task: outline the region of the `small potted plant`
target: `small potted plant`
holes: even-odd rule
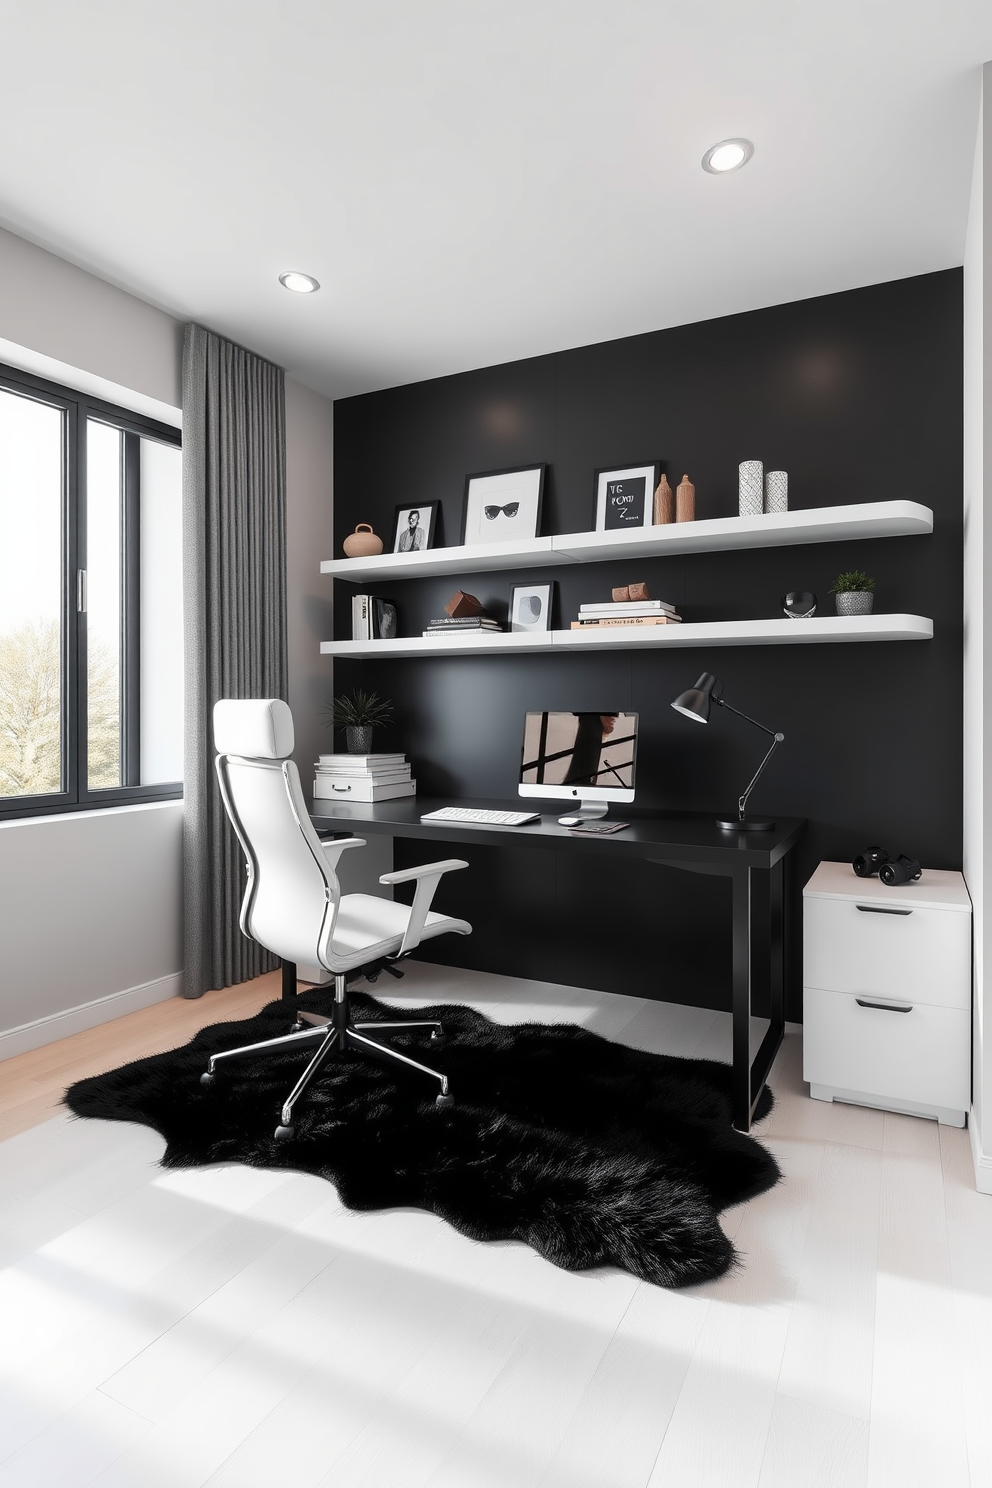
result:
[[[834,596],[837,615],[850,616],[866,615],[872,613],[875,581],[859,569],[839,573],[830,591]]]
[[[381,699],[377,694],[356,690],[353,694],[336,698],[328,710],[333,726],[345,729],[348,753],[367,754],[372,753],[372,740],[373,730],[390,722],[393,716],[393,710],[390,701]]]

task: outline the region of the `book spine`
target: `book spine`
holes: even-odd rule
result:
[[[579,606],[579,613],[591,615],[632,614],[676,614],[675,607],[664,602],[642,601],[620,602],[606,604],[584,604]]]
[[[571,629],[576,630],[591,628],[636,627],[669,625],[682,623],[677,617],[660,616],[642,617],[581,619],[571,622]]]
[[[456,619],[433,619],[428,622],[429,627],[433,629],[472,628],[500,628],[498,623],[494,620],[472,617]]]
[[[370,596],[361,594],[352,597],[352,640],[371,640],[370,617]]]

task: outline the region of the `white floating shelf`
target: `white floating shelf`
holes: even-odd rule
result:
[[[674,556],[678,554],[930,534],[934,520],[931,509],[912,501],[892,500],[758,516],[709,519],[615,532],[585,532],[504,543],[442,548],[409,554],[385,554],[371,558],[321,561],[321,573],[358,582],[375,579],[408,578],[606,561],[612,559]]]
[[[369,579],[422,578],[452,572],[469,573],[508,569],[554,566],[575,561],[565,554],[554,550],[555,537],[541,538],[441,548],[413,553],[385,553],[371,558],[326,560],[320,563],[320,573],[357,581]]]
[[[545,653],[555,650],[631,650],[645,648],[877,642],[931,640],[934,626],[930,618],[908,614],[881,614],[859,617],[817,617],[807,620],[772,619],[724,622],[683,623],[679,625],[554,631],[535,634],[519,632],[446,636],[435,639],[412,637],[370,641],[345,640],[320,643],[321,655],[359,659],[465,654]]]

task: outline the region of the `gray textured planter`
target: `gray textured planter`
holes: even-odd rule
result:
[[[370,726],[350,726],[345,728],[348,753],[364,755],[372,752],[372,735],[373,731]]]
[[[874,594],[869,591],[852,591],[835,594],[836,614],[843,616],[860,616],[872,613]]]

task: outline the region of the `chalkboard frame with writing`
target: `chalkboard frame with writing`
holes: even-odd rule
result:
[[[662,463],[658,461],[620,468],[600,469],[595,472],[594,531],[615,531],[652,525],[654,492],[661,477]],[[617,508],[615,487],[628,486],[626,494],[628,504],[621,510]]]

